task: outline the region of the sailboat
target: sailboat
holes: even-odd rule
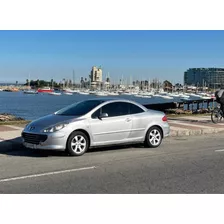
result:
[[[50,92],[47,94],[51,95],[55,95],[58,96],[62,94],[59,92]]]
[[[104,91],[98,91],[94,94],[97,96],[109,96],[107,95],[109,94]]]
[[[42,88],[38,88],[38,92],[43,93],[49,93],[54,91],[49,87],[44,87]]]
[[[58,96],[62,94],[60,92],[56,92],[52,91],[53,92],[48,92],[49,95],[53,95]],[[54,90],[53,85],[53,80],[52,83],[52,90]]]
[[[71,92],[66,92],[66,91],[62,94],[67,95],[73,95],[73,93]]]
[[[78,93],[79,91],[80,90],[76,90],[74,89],[75,85],[75,73],[73,69],[73,74],[72,83],[70,87],[68,81],[66,87],[64,82],[63,85],[63,93],[66,95],[73,95],[74,93]]]
[[[89,91],[79,91],[78,93],[82,95],[89,95]]]
[[[26,94],[38,94],[38,92],[34,90],[24,90],[23,93]]]
[[[119,93],[117,92],[108,92],[108,95],[111,96],[119,96]]]
[[[73,90],[69,88],[65,88],[64,90],[63,88],[64,93],[75,93],[79,92],[77,90]],[[68,95],[70,94],[66,94]]]
[[[23,91],[24,94],[38,94],[38,92],[34,90],[31,89],[30,84],[30,73],[29,75],[28,86],[29,88],[28,89]]]

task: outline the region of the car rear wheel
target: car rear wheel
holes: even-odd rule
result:
[[[67,149],[68,153],[72,156],[80,156],[82,155],[88,150],[89,146],[89,140],[87,136],[83,132],[79,131],[74,131],[70,136],[67,143]]]
[[[162,140],[162,132],[160,128],[158,127],[151,127],[147,132],[145,140],[145,145],[146,147],[155,148],[159,146],[161,144]]]

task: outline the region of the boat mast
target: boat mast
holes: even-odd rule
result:
[[[28,85],[28,89],[30,89],[30,74],[29,72],[29,76]]]
[[[108,80],[107,87],[107,91],[110,91],[110,82],[109,73],[108,71],[108,75],[107,82]]]
[[[73,69],[73,90],[75,87],[75,73]]]

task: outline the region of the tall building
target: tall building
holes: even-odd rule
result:
[[[184,72],[184,85],[192,85],[200,87],[206,87],[204,86],[211,88],[220,88],[223,84],[224,86],[224,68],[191,68]]]
[[[98,68],[95,66],[93,66],[91,72],[91,83],[101,83],[102,81],[102,69],[100,67]]]

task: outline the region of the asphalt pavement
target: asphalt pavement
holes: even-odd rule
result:
[[[7,151],[1,151],[0,158],[0,193],[74,193],[83,194],[90,193],[125,193],[167,194],[190,193],[224,193],[224,133],[207,135],[175,137],[165,139],[162,145],[156,149],[151,149],[145,148],[141,145],[118,147],[111,147],[92,150],[81,157],[71,157],[62,152],[40,151],[34,151],[22,148],[14,148],[19,145],[13,145],[11,150]]]

